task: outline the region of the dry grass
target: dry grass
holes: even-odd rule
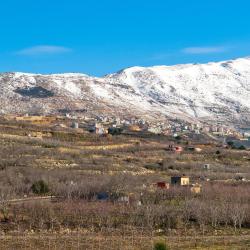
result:
[[[98,234],[94,235],[82,234],[67,235],[51,234],[38,234],[40,235],[12,236],[5,236],[0,238],[0,249],[8,250],[17,249],[24,249],[31,250],[35,249],[40,250],[54,250],[62,249],[66,250],[83,249],[106,250],[153,250],[154,242],[165,242],[171,250],[177,250],[181,249],[192,250],[248,250],[250,247],[250,241],[249,236],[225,236],[187,237],[164,237],[140,236],[136,235],[130,236],[115,236],[109,235],[109,236]]]
[[[76,133],[70,129],[63,129],[56,131],[51,127],[38,125],[5,121],[0,127],[0,188],[12,198],[35,195],[29,190],[33,182],[42,179],[48,182],[52,193],[63,195],[71,189],[73,194],[79,199],[87,199],[88,195],[97,192],[109,190],[119,193],[140,195],[144,184],[148,187],[158,181],[169,181],[170,176],[184,174],[191,176],[191,182],[202,182],[204,188],[208,184],[199,177],[207,178],[222,183],[229,179],[234,179],[238,174],[250,179],[250,152],[219,148],[214,145],[198,145],[204,150],[199,153],[186,150],[180,155],[166,150],[172,138],[146,135],[147,137],[137,135],[105,137],[98,136],[86,133]],[[177,231],[176,236],[160,237],[153,235],[136,234],[132,235],[125,233],[119,235],[96,233],[92,232],[87,234],[71,234],[47,233],[39,234],[35,224],[24,225],[22,220],[15,223],[0,222],[1,229],[7,233],[0,238],[0,249],[108,249],[112,250],[123,249],[133,250],[140,249],[151,249],[154,242],[158,240],[163,240],[173,249],[250,249],[249,232],[235,236],[231,230],[227,236],[209,236],[215,229],[208,226],[208,234],[204,237],[200,236],[201,229],[196,225],[192,236],[185,237],[183,233],[176,237],[178,232],[182,230],[178,226],[178,220],[173,222],[175,229],[168,228]],[[148,203],[137,210],[139,222],[145,218],[145,214],[140,215],[140,209],[152,217],[153,211],[147,210],[148,206],[158,208],[158,212],[154,216],[161,216],[163,210],[170,215],[175,219],[178,211],[183,208],[183,194],[173,198],[171,192],[167,194],[167,200],[162,201],[161,194],[148,192]],[[36,230],[34,234],[21,235],[19,225]],[[247,190],[247,183],[232,181],[233,186],[242,187],[241,191]],[[120,226],[116,220],[120,215],[119,205],[115,206],[114,219],[116,227]],[[28,133],[35,134],[48,134],[52,137],[32,138],[28,137]],[[213,189],[208,197],[190,197],[195,200],[218,199],[222,197],[212,198]],[[28,208],[17,217],[22,215],[26,218],[35,219]],[[57,208],[50,205],[45,214],[49,218],[48,213],[56,214]],[[79,213],[91,218],[92,214],[86,215],[85,211],[92,206],[93,200],[86,205],[83,213]],[[209,163],[211,167],[209,171],[203,169],[204,163]],[[107,203],[99,203],[95,207],[104,209]],[[221,187],[225,188],[225,193],[232,189],[218,185],[218,194]],[[59,227],[66,228],[63,217]],[[189,143],[195,145],[200,143],[190,139]],[[180,142],[180,146],[187,147],[186,142]],[[72,210],[74,215],[78,208],[74,206]],[[249,202],[242,196],[244,205]],[[13,235],[13,231],[18,231],[19,235]],[[64,214],[57,213],[58,218]],[[69,208],[65,206],[65,214]],[[41,222],[46,216],[41,216]],[[92,230],[97,230],[92,224]],[[66,223],[71,224],[72,220]],[[220,154],[215,153],[219,150]]]

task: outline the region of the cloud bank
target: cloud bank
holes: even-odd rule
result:
[[[40,45],[39,46],[35,46],[27,48],[22,49],[22,50],[16,52],[17,55],[31,56],[42,55],[47,55],[60,54],[70,52],[73,50],[71,49],[66,47],[60,46],[41,45]]]
[[[221,53],[226,51],[226,48],[224,47],[187,47],[189,48],[184,48],[181,52],[185,54],[206,54]]]

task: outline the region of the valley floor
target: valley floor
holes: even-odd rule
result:
[[[191,135],[180,136],[180,138],[139,133],[101,136],[66,127],[68,121],[62,120],[56,122],[65,123],[65,128],[58,128],[57,124],[40,125],[0,119],[0,249],[49,249],[54,250],[65,249],[140,250],[152,250],[155,242],[163,241],[172,249],[218,249],[224,250],[250,249],[250,199],[249,195],[250,185],[250,151],[223,147],[216,141],[203,135],[198,138]],[[182,187],[171,183],[171,177],[184,175],[190,177],[190,185]],[[183,149],[180,153],[171,151],[169,145],[177,146]],[[198,192],[191,190],[192,184],[198,184]],[[132,227],[134,231],[123,229]],[[199,151],[192,150],[199,147]],[[187,233],[183,232],[186,227]]]

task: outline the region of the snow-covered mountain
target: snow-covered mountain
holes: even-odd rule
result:
[[[217,119],[231,123],[237,122],[248,123],[250,119],[250,58],[242,58],[236,60],[204,64],[191,64],[171,66],[139,67],[128,68],[114,74],[108,75],[102,78],[98,78],[80,74],[40,75],[20,73],[6,73],[0,74],[0,113],[57,113],[63,111],[84,110],[93,114],[102,114],[131,115],[145,117],[149,119],[180,118],[186,120],[213,120]]]

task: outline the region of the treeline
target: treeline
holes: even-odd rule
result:
[[[130,189],[132,182],[141,182],[144,180],[138,180],[120,176],[119,178],[99,180],[95,182],[92,178],[88,181],[53,187],[54,193],[50,193],[61,198],[55,202],[34,201],[26,203],[8,204],[8,200],[2,194],[0,205],[1,218],[0,228],[7,230],[11,230],[14,228],[20,228],[23,230],[53,230],[87,228],[96,231],[113,228],[121,229],[127,226],[135,228],[145,228],[145,230],[157,230],[163,232],[167,232],[172,229],[181,230],[188,230],[192,228],[199,229],[200,233],[205,233],[214,229],[225,228],[232,228],[236,230],[250,227],[250,199],[249,194],[250,188],[249,184],[238,186],[227,184],[209,184],[204,186],[201,194],[197,195],[193,194],[186,188],[174,188],[167,190],[157,190],[151,191],[148,189],[135,190]],[[98,196],[105,193],[105,196]],[[49,193],[49,188],[45,190]]]

